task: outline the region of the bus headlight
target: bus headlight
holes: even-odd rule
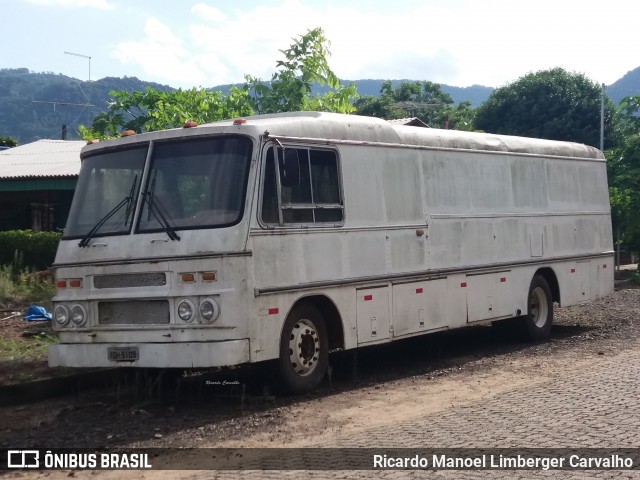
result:
[[[184,322],[188,322],[192,320],[194,311],[194,307],[191,301],[185,299],[179,303],[177,311],[178,315]]]
[[[204,322],[210,323],[215,321],[218,317],[220,312],[220,308],[218,302],[211,298],[206,298],[201,301],[199,309],[201,316]]]
[[[85,324],[87,320],[87,316],[85,308],[81,305],[77,304],[72,307],[70,314],[71,320],[73,324],[79,327]]]
[[[54,318],[56,322],[59,326],[65,326],[69,323],[70,319],[69,310],[65,305],[60,304],[55,307],[54,312]]]

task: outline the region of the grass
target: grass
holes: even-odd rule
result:
[[[58,342],[57,337],[46,335],[37,335],[30,338],[30,341],[18,341],[4,338],[0,335],[0,360],[6,361],[9,360],[34,360],[46,358],[46,351],[48,346]]]

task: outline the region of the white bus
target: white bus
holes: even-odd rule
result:
[[[57,290],[53,321],[61,343],[49,348],[50,366],[89,367],[119,366],[186,369],[225,366],[276,360],[283,383],[293,393],[317,387],[327,370],[329,353],[485,322],[513,319],[532,340],[547,337],[552,326],[554,301],[563,307],[605,296],[613,291],[613,248],[605,162],[599,150],[581,144],[395,125],[377,118],[312,112],[300,112],[247,118],[129,136],[86,146],[82,152],[82,167],[70,214],[55,262]]]

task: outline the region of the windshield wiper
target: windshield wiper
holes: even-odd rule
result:
[[[163,230],[173,242],[174,240],[181,241],[175,230],[171,225],[167,217],[171,218],[159,201],[155,200],[154,195],[150,189],[146,194],[149,212],[152,214],[161,226]],[[155,177],[153,182],[155,184]],[[165,213],[162,212],[163,208]]]
[[[103,217],[95,225],[79,242],[78,246],[82,248],[87,246],[89,242],[101,227],[124,206],[127,205],[127,209],[125,213],[124,224],[126,227],[133,202],[133,197],[137,180],[137,174],[132,183],[129,194]]]

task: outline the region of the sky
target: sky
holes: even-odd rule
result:
[[[595,82],[610,84],[640,65],[639,37],[635,23],[640,16],[640,2],[636,0],[448,0],[364,0],[344,1],[282,0],[127,0],[4,0],[0,20],[0,68],[27,68],[31,71],[59,73],[83,80],[126,76],[182,88],[205,87],[242,82],[246,73],[268,81],[292,39],[320,26],[331,43],[329,65],[341,79],[399,79],[426,80],[459,87],[474,85],[500,87],[530,72],[557,67],[585,74]]]

